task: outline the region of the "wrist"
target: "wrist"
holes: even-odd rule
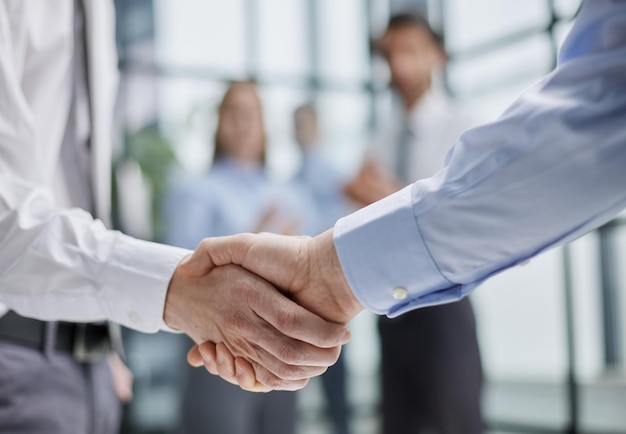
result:
[[[312,249],[312,260],[315,265],[316,271],[322,281],[324,287],[328,290],[330,298],[335,302],[338,313],[343,323],[347,323],[364,308],[354,294],[343,272],[333,240],[333,228],[312,239],[313,246]]]
[[[175,270],[169,283],[163,313],[163,320],[166,326],[176,331],[183,331],[183,326],[184,310],[182,307],[182,294],[184,286],[184,274],[180,266],[190,257],[186,256],[178,265]]]

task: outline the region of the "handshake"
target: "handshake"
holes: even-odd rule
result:
[[[314,238],[295,237],[267,234],[245,234],[203,240],[194,253],[180,263],[170,282],[164,312],[164,321],[169,327],[187,333],[197,345],[187,354],[189,363],[198,367],[204,365],[208,371],[246,390],[261,392],[272,390],[296,390],[305,386],[310,378],[324,373],[339,357],[341,346],[349,341],[351,334],[345,326],[363,308],[354,295],[345,278],[333,243],[332,229]]]

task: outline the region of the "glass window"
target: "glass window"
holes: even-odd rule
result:
[[[450,0],[445,2],[445,13],[444,17],[447,47],[453,52],[462,51],[525,30],[542,28],[548,25],[550,18],[546,0],[529,0],[522,2],[514,0],[475,0],[470,2],[458,0]]]
[[[626,264],[626,215],[621,218],[622,225],[616,231],[615,238],[616,254],[615,263],[617,266],[615,270],[617,275],[615,276],[618,290],[618,324],[618,328],[615,332],[619,338],[618,340],[621,352],[620,356],[622,368],[626,368],[626,267],[623,265]]]
[[[520,81],[524,81],[531,77],[539,77],[549,71],[553,65],[552,54],[552,44],[550,36],[546,34],[539,34],[532,37],[473,58],[456,62],[451,62],[448,69],[449,84],[453,93],[462,95],[483,93],[496,88],[503,88]]]
[[[260,59],[260,74],[270,76],[275,74],[284,75],[295,74],[306,75],[310,74],[309,31],[309,25],[307,5],[307,0],[259,0],[258,8],[260,25],[258,38]]]
[[[193,67],[203,67],[238,76],[245,74],[247,66],[246,55],[246,35],[244,0],[205,0],[201,1],[189,0],[181,0],[174,2],[166,0],[155,0],[154,7],[156,34],[156,57],[159,62],[167,65]]]
[[[277,86],[267,86],[260,89],[264,112],[264,116],[268,139],[267,162],[270,173],[274,178],[284,180],[290,178],[295,172],[299,164],[300,153],[295,144],[293,125],[293,113],[298,106],[306,102],[308,93],[306,89]]]
[[[473,296],[478,321],[481,350],[484,368],[488,375],[490,385],[487,389],[484,411],[490,421],[503,420],[542,426],[561,426],[568,417],[561,389],[566,367],[565,326],[563,303],[561,256],[557,250],[533,259],[527,266],[510,270],[486,282]]]
[[[561,17],[565,17],[569,18],[574,16],[578,10],[581,4],[582,0],[554,0],[554,5],[557,16]]]
[[[362,153],[369,141],[369,122],[371,110],[371,97],[365,93],[326,91],[321,91],[317,100],[319,120],[325,139],[324,147],[340,170],[347,172],[355,171],[360,162]]]
[[[369,76],[368,32],[367,19],[367,10],[363,7],[365,3],[360,0],[316,0],[318,24],[317,32],[319,38],[318,45],[319,73],[323,79],[332,80],[366,80]]]
[[[210,165],[213,148],[213,138],[217,122],[217,111],[219,104],[226,89],[226,84],[218,81],[198,80],[183,78],[159,78],[158,83],[158,116],[160,129],[170,142],[184,170],[196,173],[206,169]]]

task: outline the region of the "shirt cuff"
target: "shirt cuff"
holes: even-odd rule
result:
[[[450,282],[440,273],[425,244],[412,209],[412,185],[388,197],[338,221],[334,229],[334,241],[341,265],[348,282],[358,300],[370,311],[394,317],[416,308],[456,301],[463,297],[471,289]]]
[[[148,333],[164,330],[173,331],[163,322],[163,314],[168,287],[173,274],[177,266],[185,256],[192,253],[188,250],[140,240],[119,233],[113,253],[105,271],[103,287],[101,293],[101,302],[111,320],[133,329]]]

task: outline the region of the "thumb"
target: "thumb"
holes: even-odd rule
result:
[[[194,252],[190,255],[184,258],[179,265],[178,269],[188,276],[200,277],[204,276],[217,266],[211,256],[208,243],[207,244],[208,239],[201,241]]]
[[[290,289],[295,277],[299,272],[300,247],[308,238],[271,234],[241,234],[228,237],[221,237],[208,239],[203,241],[204,246],[210,254],[213,266],[218,266],[230,264],[236,264],[261,277],[278,287],[284,289]]]
[[[202,355],[200,352],[199,347],[200,346],[196,345],[190,349],[187,355],[187,361],[191,366],[195,367],[199,367],[203,365],[204,363]]]

